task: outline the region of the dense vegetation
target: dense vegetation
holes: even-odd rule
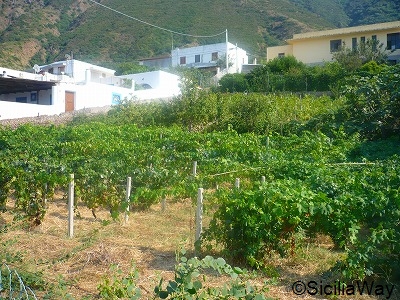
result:
[[[82,204],[95,211],[99,207],[107,208],[114,219],[130,205],[132,209],[146,209],[166,196],[177,199],[195,197],[197,188],[201,186],[210,191],[217,185],[230,187],[234,175],[243,179],[241,190],[222,189],[208,195],[210,211],[215,211],[211,224],[204,236],[204,245],[223,247],[226,254],[259,268],[264,267],[273,252],[283,255],[293,255],[304,240],[323,234],[329,236],[337,247],[345,251],[347,255],[340,268],[347,279],[376,275],[393,277],[399,264],[400,238],[399,167],[400,71],[398,66],[381,66],[380,71],[370,73],[361,70],[345,80],[339,98],[277,94],[238,93],[234,94],[199,92],[194,81],[186,80],[182,96],[171,102],[136,105],[132,102],[125,102],[111,110],[108,115],[94,118],[78,116],[73,124],[62,126],[40,127],[25,125],[13,130],[2,128],[0,134],[1,209],[6,210],[9,195],[15,199],[15,217],[30,220],[30,227],[41,222],[46,212],[45,199],[49,200],[57,189],[64,190],[70,173],[75,174],[76,194]],[[129,175],[133,178],[133,191],[129,203],[124,202],[124,182]],[[196,178],[191,175],[192,161],[198,161],[199,171]],[[267,183],[259,184],[261,176],[265,176]]]

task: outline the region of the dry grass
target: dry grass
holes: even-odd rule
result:
[[[134,212],[130,214],[128,223],[110,221],[109,212],[99,211],[95,220],[90,210],[83,207],[79,209],[80,217],[75,219],[73,239],[67,236],[67,206],[65,200],[57,199],[48,203],[48,212],[42,224],[30,229],[22,229],[22,225],[15,223],[0,235],[2,243],[0,247],[5,247],[7,241],[12,241],[12,249],[0,249],[13,253],[22,252],[23,262],[11,264],[14,269],[32,272],[43,272],[46,281],[57,285],[61,275],[68,292],[75,299],[95,299],[98,294],[97,288],[103,277],[110,273],[110,266],[116,263],[127,275],[133,262],[140,273],[137,284],[142,290],[144,299],[151,299],[151,293],[161,277],[168,279],[172,278],[175,261],[175,251],[184,246],[189,252],[193,253],[195,212],[190,200],[168,204],[166,212],[161,212],[161,205],[155,205],[147,212]],[[296,297],[291,290],[292,283],[298,280],[322,280],[322,275],[342,254],[334,251],[331,247],[330,241],[319,238],[319,244],[306,245],[293,259],[271,259],[271,273],[277,273],[276,283],[269,286],[268,296],[278,299],[324,299],[321,297]],[[0,228],[5,224],[11,224],[12,216],[7,213],[0,216]],[[259,285],[272,278],[260,273],[253,283]],[[359,296],[355,297],[329,298],[332,299],[376,299],[372,297]],[[210,276],[211,283],[218,283],[220,279]],[[36,294],[40,297],[40,291]]]

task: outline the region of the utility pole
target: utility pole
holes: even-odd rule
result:
[[[226,74],[230,73],[229,72],[229,68],[228,70],[229,66],[228,53],[229,52],[228,39],[228,31],[226,28]]]

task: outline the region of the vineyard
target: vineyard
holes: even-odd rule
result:
[[[224,261],[211,259],[207,254],[217,254],[233,263],[263,272],[269,269],[271,257],[295,257],[302,249],[322,236],[330,240],[335,250],[343,254],[331,271],[344,281],[375,279],[393,283],[399,283],[400,247],[400,140],[396,135],[382,139],[367,139],[358,132],[337,124],[325,132],[318,115],[333,119],[344,100],[331,101],[327,98],[287,96],[283,96],[237,95],[213,95],[183,100],[168,107],[164,104],[136,106],[124,104],[111,110],[108,115],[95,118],[77,117],[74,122],[63,125],[36,126],[27,123],[13,130],[5,127],[0,129],[0,208],[3,213],[12,213],[14,222],[20,222],[26,231],[45,223],[47,210],[56,195],[63,194],[65,203],[70,174],[75,174],[75,215],[79,216],[88,208],[96,220],[100,211],[108,211],[110,220],[118,223],[128,207],[131,213],[139,212],[144,214],[164,199],[171,203],[189,202],[195,208],[198,188],[204,188],[204,211],[208,220],[197,248],[204,260],[189,260],[182,256],[176,271],[178,275],[165,289],[161,282],[154,291],[158,297],[176,299],[178,287],[184,281],[181,276],[198,276],[198,269],[205,267],[226,271],[229,275],[241,273],[241,269],[229,269]],[[222,295],[249,296],[245,299],[263,299],[251,287],[240,292],[222,289],[220,294],[214,290],[215,299]],[[202,282],[196,281],[181,289],[195,296],[202,291]],[[126,202],[126,180],[130,176],[132,190],[129,198]],[[221,103],[214,116],[204,117],[213,113],[212,103]],[[0,223],[2,233],[6,232],[12,224]],[[110,284],[109,280],[100,290],[105,294]],[[190,104],[188,111],[183,110],[185,101]],[[264,114],[263,109],[272,110],[275,114]],[[136,274],[129,278],[133,288]],[[236,105],[244,99],[248,100],[246,105]],[[192,169],[195,161],[197,167],[195,176]],[[138,299],[138,294],[133,293],[130,299]],[[0,258],[7,261],[8,249],[5,255]],[[311,124],[318,124],[309,131]],[[176,121],[166,120],[174,116]]]
[[[301,135],[284,136],[274,135],[269,137],[252,134],[238,134],[234,131],[203,133],[188,132],[177,128],[158,127],[141,129],[134,125],[107,125],[98,122],[75,126],[51,127],[22,126],[14,131],[3,130],[1,143],[2,205],[4,211],[10,195],[15,201],[14,218],[27,218],[30,224],[40,224],[46,212],[46,200],[50,202],[55,192],[66,187],[71,173],[75,175],[75,195],[88,209],[106,208],[115,220],[126,209],[125,194],[125,180],[129,175],[132,179],[132,192],[130,204],[132,210],[145,210],[166,196],[170,199],[195,198],[198,186],[206,190],[210,210],[217,207],[209,228],[204,232],[205,245],[219,244],[237,259],[244,259],[254,267],[262,268],[268,254],[275,250],[282,255],[293,255],[300,234],[302,239],[311,238],[318,233],[329,235],[337,246],[347,252],[347,258],[343,263],[343,274],[348,278],[362,278],[374,274],[390,274],[392,262],[400,251],[398,194],[400,167],[398,156],[380,157],[386,145],[361,144],[357,136],[348,137],[343,133],[333,138],[320,133],[305,132]],[[231,190],[235,178],[241,178],[241,189]],[[192,176],[192,161],[198,161],[197,177]],[[259,183],[262,176],[266,178],[265,184]],[[392,140],[394,149],[399,140]],[[372,152],[377,146],[382,148]]]

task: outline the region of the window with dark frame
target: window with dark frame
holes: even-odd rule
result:
[[[365,43],[366,39],[365,40],[365,36],[364,36],[360,38],[361,43]]]
[[[330,51],[333,52],[338,52],[341,48],[342,44],[342,40],[340,39],[336,40],[331,40],[330,43]]]
[[[355,51],[357,50],[357,38],[352,38],[352,50]]]
[[[377,37],[376,35],[372,35],[372,47],[373,51],[376,51],[377,49]]]
[[[282,58],[285,57],[285,53],[278,53],[278,58]]]
[[[182,57],[180,57],[180,65],[185,65],[186,63],[186,57],[184,56]]]
[[[200,63],[200,54],[196,55],[195,56],[195,63]]]
[[[30,101],[33,102],[37,102],[37,93],[35,92],[33,93],[31,93],[30,97]]]
[[[395,33],[387,34],[387,49],[390,50],[400,49],[400,31],[399,33]]]
[[[213,52],[212,55],[212,61],[214,61],[218,60],[218,52]]]

